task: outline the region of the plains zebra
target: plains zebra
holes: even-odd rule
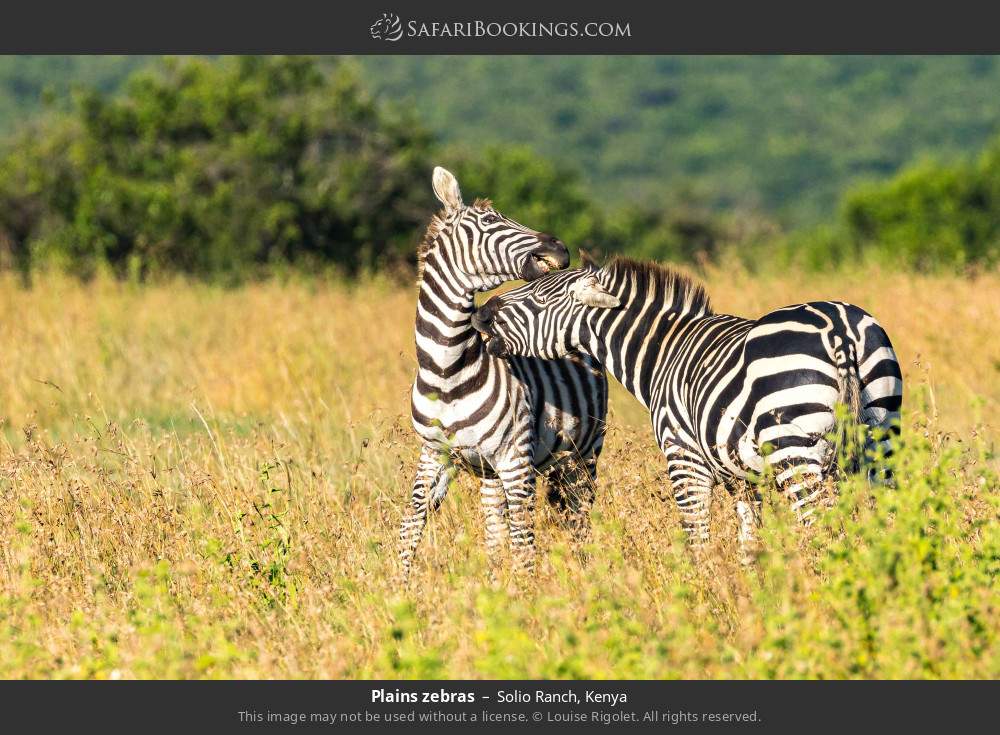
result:
[[[901,372],[888,335],[874,318],[858,306],[825,300],[781,308],[755,320],[713,313],[706,292],[676,272],[658,265],[617,258],[601,269],[591,265],[555,274],[489,300],[477,313],[473,323],[486,335],[489,353],[558,358],[577,348],[599,360],[651,413],[654,432],[667,461],[668,473],[685,527],[694,546],[708,541],[710,491],[717,480],[733,490],[751,475],[769,466],[800,518],[808,517],[837,452],[835,404],[847,404],[856,419],[869,427],[866,454],[891,452],[890,437],[897,432],[902,393]],[[759,500],[737,500],[742,545],[752,540],[759,517]]]
[[[497,212],[489,201],[477,200],[470,206],[464,205],[456,178],[440,166],[434,170],[433,188],[444,209],[432,219],[419,250],[420,271],[415,330],[418,370],[412,390],[412,420],[423,442],[411,500],[400,529],[402,577],[406,579],[429,512],[440,504],[459,465],[467,467],[481,477],[481,503],[485,518],[487,550],[492,562],[507,533],[517,568],[530,572],[534,559],[534,505],[536,472],[549,473],[550,499],[563,505],[571,523],[579,529],[586,526],[596,472],[596,462],[603,443],[607,402],[607,385],[603,370],[590,357],[552,361],[523,358],[506,361],[489,355],[471,322],[475,294],[513,279],[534,280],[554,268],[565,268],[569,262],[568,248],[555,237],[526,228]]]

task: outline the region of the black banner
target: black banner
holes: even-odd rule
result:
[[[871,3],[855,6],[842,4],[736,2],[660,3],[632,0],[599,3],[506,1],[502,3],[472,3],[455,1],[347,3],[330,0],[290,0],[280,3],[245,0],[239,3],[62,3],[42,2],[9,4],[0,23],[0,53],[169,53],[508,54],[812,53],[997,52],[1000,42],[989,4],[936,6],[911,4],[903,8]]]
[[[65,731],[81,725],[99,726],[104,733],[156,730],[211,733],[350,729],[375,732],[433,728],[514,732],[520,730],[613,731],[804,732],[921,732],[978,727],[993,720],[992,709],[1000,688],[996,682],[669,682],[444,681],[398,682],[384,681],[314,682],[7,682],[0,685],[5,731]]]

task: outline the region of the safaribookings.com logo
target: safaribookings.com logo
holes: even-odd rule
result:
[[[405,37],[410,38],[525,38],[627,38],[631,37],[630,23],[621,21],[585,22],[576,21],[520,22],[454,21],[445,22],[408,20],[404,26],[399,16],[393,13],[383,13],[381,17],[369,27],[372,39],[393,42]]]
[[[381,18],[370,27],[370,33],[372,38],[376,40],[393,41],[399,40],[403,34],[402,24],[398,15],[391,13],[383,13]]]

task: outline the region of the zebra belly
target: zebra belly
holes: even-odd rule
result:
[[[532,463],[536,470],[543,471],[562,460],[574,455],[577,447],[585,447],[589,444],[588,439],[581,431],[583,427],[580,418],[572,415],[553,404],[547,403],[543,407],[542,420],[536,434]]]
[[[495,475],[495,471],[491,464],[474,448],[466,448],[454,453],[454,459],[464,467],[479,477],[491,477]]]
[[[474,426],[459,426],[438,420],[433,426],[425,426],[414,421],[414,427],[425,443],[437,448],[444,454],[456,459],[460,459],[472,465],[481,465],[488,462],[487,457],[491,457],[496,454],[498,449],[497,442],[490,442],[484,445],[479,432]]]
[[[529,358],[513,358],[510,362],[516,381],[522,385],[530,399],[530,405],[538,408],[532,412],[534,442],[532,464],[537,471],[544,472],[564,460],[574,457],[589,457],[597,451],[603,440],[604,424],[607,412],[607,384],[602,366],[590,357],[578,354],[572,359],[546,361]]]
[[[491,476],[498,460],[503,460],[517,440],[515,427],[529,424],[532,432],[531,463],[538,472],[545,471],[566,458],[579,455],[589,456],[597,450],[602,439],[607,406],[607,385],[603,372],[597,363],[587,358],[577,361],[541,361],[514,358],[510,363],[502,361],[494,365],[499,380],[507,379],[507,389],[484,403],[482,395],[451,401],[421,397],[415,382],[412,392],[414,428],[424,441],[480,476]]]
[[[771,408],[766,401],[760,401],[747,421],[739,416],[741,409],[733,407],[727,410],[720,426],[731,428],[736,422],[745,423],[748,428],[734,437],[730,432],[728,441],[715,443],[714,451],[709,453],[709,458],[715,470],[724,477],[746,479],[751,474],[760,474],[769,466],[776,466],[781,463],[812,464],[827,467],[833,460],[834,446],[829,439],[836,427],[835,415],[832,409],[819,410],[783,418],[781,409]]]
[[[499,404],[484,403],[479,396],[450,401],[436,399],[428,400],[420,397],[414,384],[413,391],[414,406],[420,405],[420,420],[415,411],[412,417],[414,429],[424,442],[439,451],[442,460],[457,465],[479,477],[495,477],[497,460],[504,456],[513,440],[510,431],[517,423],[516,414],[528,408],[518,399],[516,389],[513,396],[502,395]]]
[[[456,464],[480,477],[493,477],[495,472],[490,458],[476,440],[469,441],[470,437],[466,436],[461,430],[449,435],[445,429],[439,426],[427,427],[414,422],[415,428],[425,443],[437,449],[440,453],[442,461],[446,458],[452,463]]]
[[[450,462],[470,472],[478,477],[496,477],[496,472],[493,461],[493,453],[487,454],[478,446],[458,446],[443,439],[443,434],[422,434],[425,441],[440,450],[443,460],[446,456]],[[536,457],[538,461],[533,461],[534,468],[540,471],[551,466],[568,453],[559,454],[543,448],[536,443]]]

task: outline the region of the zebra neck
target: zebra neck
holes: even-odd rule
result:
[[[466,368],[479,363],[484,353],[481,339],[471,323],[476,291],[444,263],[435,260],[424,263],[417,302],[415,326],[415,338],[419,377],[425,381],[443,387]]]
[[[594,310],[589,314],[588,323],[590,342],[588,350],[647,410],[651,407],[655,368],[661,356],[669,352],[679,333],[686,331],[680,326],[698,317],[652,299],[629,299],[628,292],[618,294],[626,308],[610,310]]]

